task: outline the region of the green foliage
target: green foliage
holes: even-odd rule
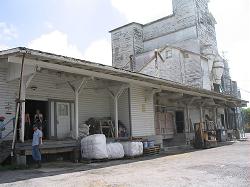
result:
[[[250,133],[250,108],[246,108],[248,109],[243,109],[243,112],[245,124],[245,132]]]
[[[248,109],[243,109],[244,119],[246,123],[250,123],[250,108],[246,108]]]

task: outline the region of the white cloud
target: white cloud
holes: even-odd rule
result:
[[[8,24],[4,22],[0,22],[0,40],[9,40],[17,38],[18,36],[16,28],[11,24]]]
[[[48,52],[63,55],[78,58],[83,58],[83,56],[81,52],[76,45],[72,44],[69,42],[67,34],[64,33],[57,30],[51,32],[50,33],[44,34],[28,43],[28,47],[34,49]]]
[[[8,45],[0,44],[0,51],[3,50],[9,49],[11,47],[6,46]]]
[[[61,32],[57,30],[54,30],[54,31],[44,34],[28,43],[28,47],[34,49],[52,53],[83,59],[94,62],[108,65],[112,65],[111,42],[107,39],[103,39],[92,42],[89,46],[85,51],[84,53],[81,52],[76,45],[72,44],[69,42],[67,34]]]
[[[92,42],[86,50],[85,49],[84,55],[84,59],[94,62],[103,64],[108,65],[112,65],[112,57],[111,46],[111,42],[107,39],[102,39],[100,40],[99,40]]]
[[[220,51],[226,51],[225,55],[229,61],[230,71],[233,79],[237,81],[239,88],[242,88],[242,98],[250,101],[250,93],[248,93],[250,90],[250,75],[249,77],[250,69],[249,56],[249,52],[250,34],[250,0],[241,0],[240,2],[237,0],[211,0],[211,3],[209,4],[210,10],[213,14],[217,21],[216,30],[217,34],[218,46]],[[226,3],[226,7],[222,9],[225,5]]]
[[[156,0],[152,1],[146,0],[148,1],[142,0],[111,0],[112,6],[122,13],[127,19],[130,22],[138,22],[143,24],[152,21],[166,16],[172,13],[172,1],[168,0]]]

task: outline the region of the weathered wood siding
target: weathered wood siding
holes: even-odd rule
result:
[[[137,85],[131,85],[130,90],[130,94],[131,114],[132,132],[132,136],[146,136],[155,135],[154,115],[154,111],[153,94],[147,92],[144,88]]]
[[[15,90],[12,85],[12,83],[7,83],[7,75],[8,69],[6,64],[0,63],[0,116],[4,116],[6,118],[6,122],[10,119],[14,117],[16,103],[15,105],[15,98],[16,98],[15,94]],[[5,132],[4,130],[2,135],[4,136],[13,129],[13,127],[12,123],[7,126]],[[11,107],[12,114],[6,114],[7,110],[6,108],[7,106]],[[9,139],[11,138],[12,134],[7,138]]]

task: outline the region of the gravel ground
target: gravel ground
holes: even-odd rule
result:
[[[156,157],[152,157],[148,160],[116,161],[104,163],[80,164],[65,163],[47,164],[41,169],[0,172],[0,186],[43,186],[74,186],[93,187],[97,186],[110,187],[119,187],[136,186],[140,187],[183,186],[200,186],[204,187],[209,186],[231,186],[235,187],[242,186],[250,186],[250,140],[243,142],[237,142],[231,145],[211,149],[194,151],[187,153],[169,156]],[[249,140],[250,135],[248,134]]]

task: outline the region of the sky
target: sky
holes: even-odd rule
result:
[[[108,31],[133,21],[138,22],[143,24],[160,18],[168,15],[172,13],[172,0],[166,0],[149,0],[21,0],[0,0],[0,50],[19,46],[23,46],[72,57],[79,58],[108,65],[112,64],[111,46],[110,35]],[[238,81],[238,85],[242,93],[242,98],[250,101],[250,67],[249,48],[250,42],[250,0],[210,0],[209,7],[211,12],[217,20],[216,28],[219,51],[228,59],[231,73],[232,79]]]

